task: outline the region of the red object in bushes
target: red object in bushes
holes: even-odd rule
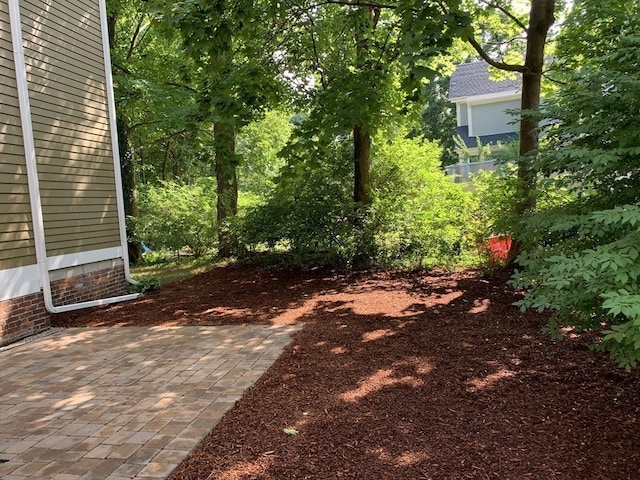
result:
[[[508,253],[512,244],[512,240],[510,236],[506,235],[500,235],[498,236],[490,237],[488,241],[488,249],[492,258],[498,260],[507,261]]]

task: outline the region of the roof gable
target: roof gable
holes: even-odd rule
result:
[[[521,89],[521,78],[520,74],[516,79],[509,79],[498,81],[490,79],[489,66],[485,61],[474,62],[458,65],[450,80],[449,99],[500,93]]]

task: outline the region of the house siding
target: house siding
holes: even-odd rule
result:
[[[518,110],[520,107],[520,100],[510,100],[508,101],[471,105],[471,119],[470,123],[472,131],[469,134],[473,136],[481,136],[504,133],[514,133],[518,127],[512,123],[517,118],[507,112],[510,110]]]
[[[47,255],[50,257],[119,246],[120,242],[112,148],[109,122],[99,9],[97,3],[22,0],[21,5],[22,32],[41,198]]]
[[[97,0],[54,1],[19,0],[21,45],[13,45],[8,0],[0,0],[0,168],[0,346],[43,330],[50,326],[52,314],[47,311],[42,287],[44,282],[50,286],[53,304],[59,306],[121,296],[126,293],[126,257],[121,244],[116,181],[100,16],[101,6]],[[31,205],[39,196],[46,251],[41,263],[37,263]],[[32,199],[27,168],[33,174],[32,166],[36,167],[38,183],[37,196]],[[33,137],[36,165],[31,165],[31,150],[25,152],[25,141],[29,148]],[[17,89],[23,86],[23,66],[26,74],[26,92]],[[14,51],[21,62],[14,65]],[[21,123],[26,114],[30,115],[29,122]]]
[[[36,264],[35,250],[24,148],[20,116],[11,34],[9,24],[8,1],[0,0],[0,116],[2,120],[0,130],[0,270],[4,270]]]

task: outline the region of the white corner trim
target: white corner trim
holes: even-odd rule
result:
[[[459,102],[457,103],[456,104],[456,117],[457,125],[458,127],[465,126],[467,125],[462,125],[462,108],[466,108],[466,104]]]
[[[42,286],[44,281],[44,261],[47,255],[44,239],[44,225],[41,204],[36,154],[32,123],[26,67],[19,0],[9,0],[8,2],[15,71],[18,94],[20,115],[28,183],[33,234],[40,285]]]
[[[70,254],[65,254],[47,258],[47,264],[48,270],[55,270],[88,264],[108,260],[123,258],[123,250],[121,246],[114,247]]]
[[[0,285],[2,285],[0,292],[0,301],[3,301],[35,293],[40,292],[40,286],[38,269],[37,265],[29,265],[29,266],[0,270]]]

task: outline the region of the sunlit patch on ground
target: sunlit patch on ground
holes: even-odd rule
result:
[[[368,395],[388,387],[399,385],[404,385],[416,388],[423,385],[423,381],[412,376],[394,377],[394,371],[390,369],[378,371],[362,382],[360,386],[356,389],[346,392],[340,396],[344,401],[351,402],[355,402]]]
[[[469,386],[468,390],[471,392],[476,392],[476,391],[490,387],[496,384],[498,381],[512,377],[516,375],[516,373],[504,367],[502,367],[496,372],[488,375],[484,377],[478,377],[471,379],[467,382]]]

